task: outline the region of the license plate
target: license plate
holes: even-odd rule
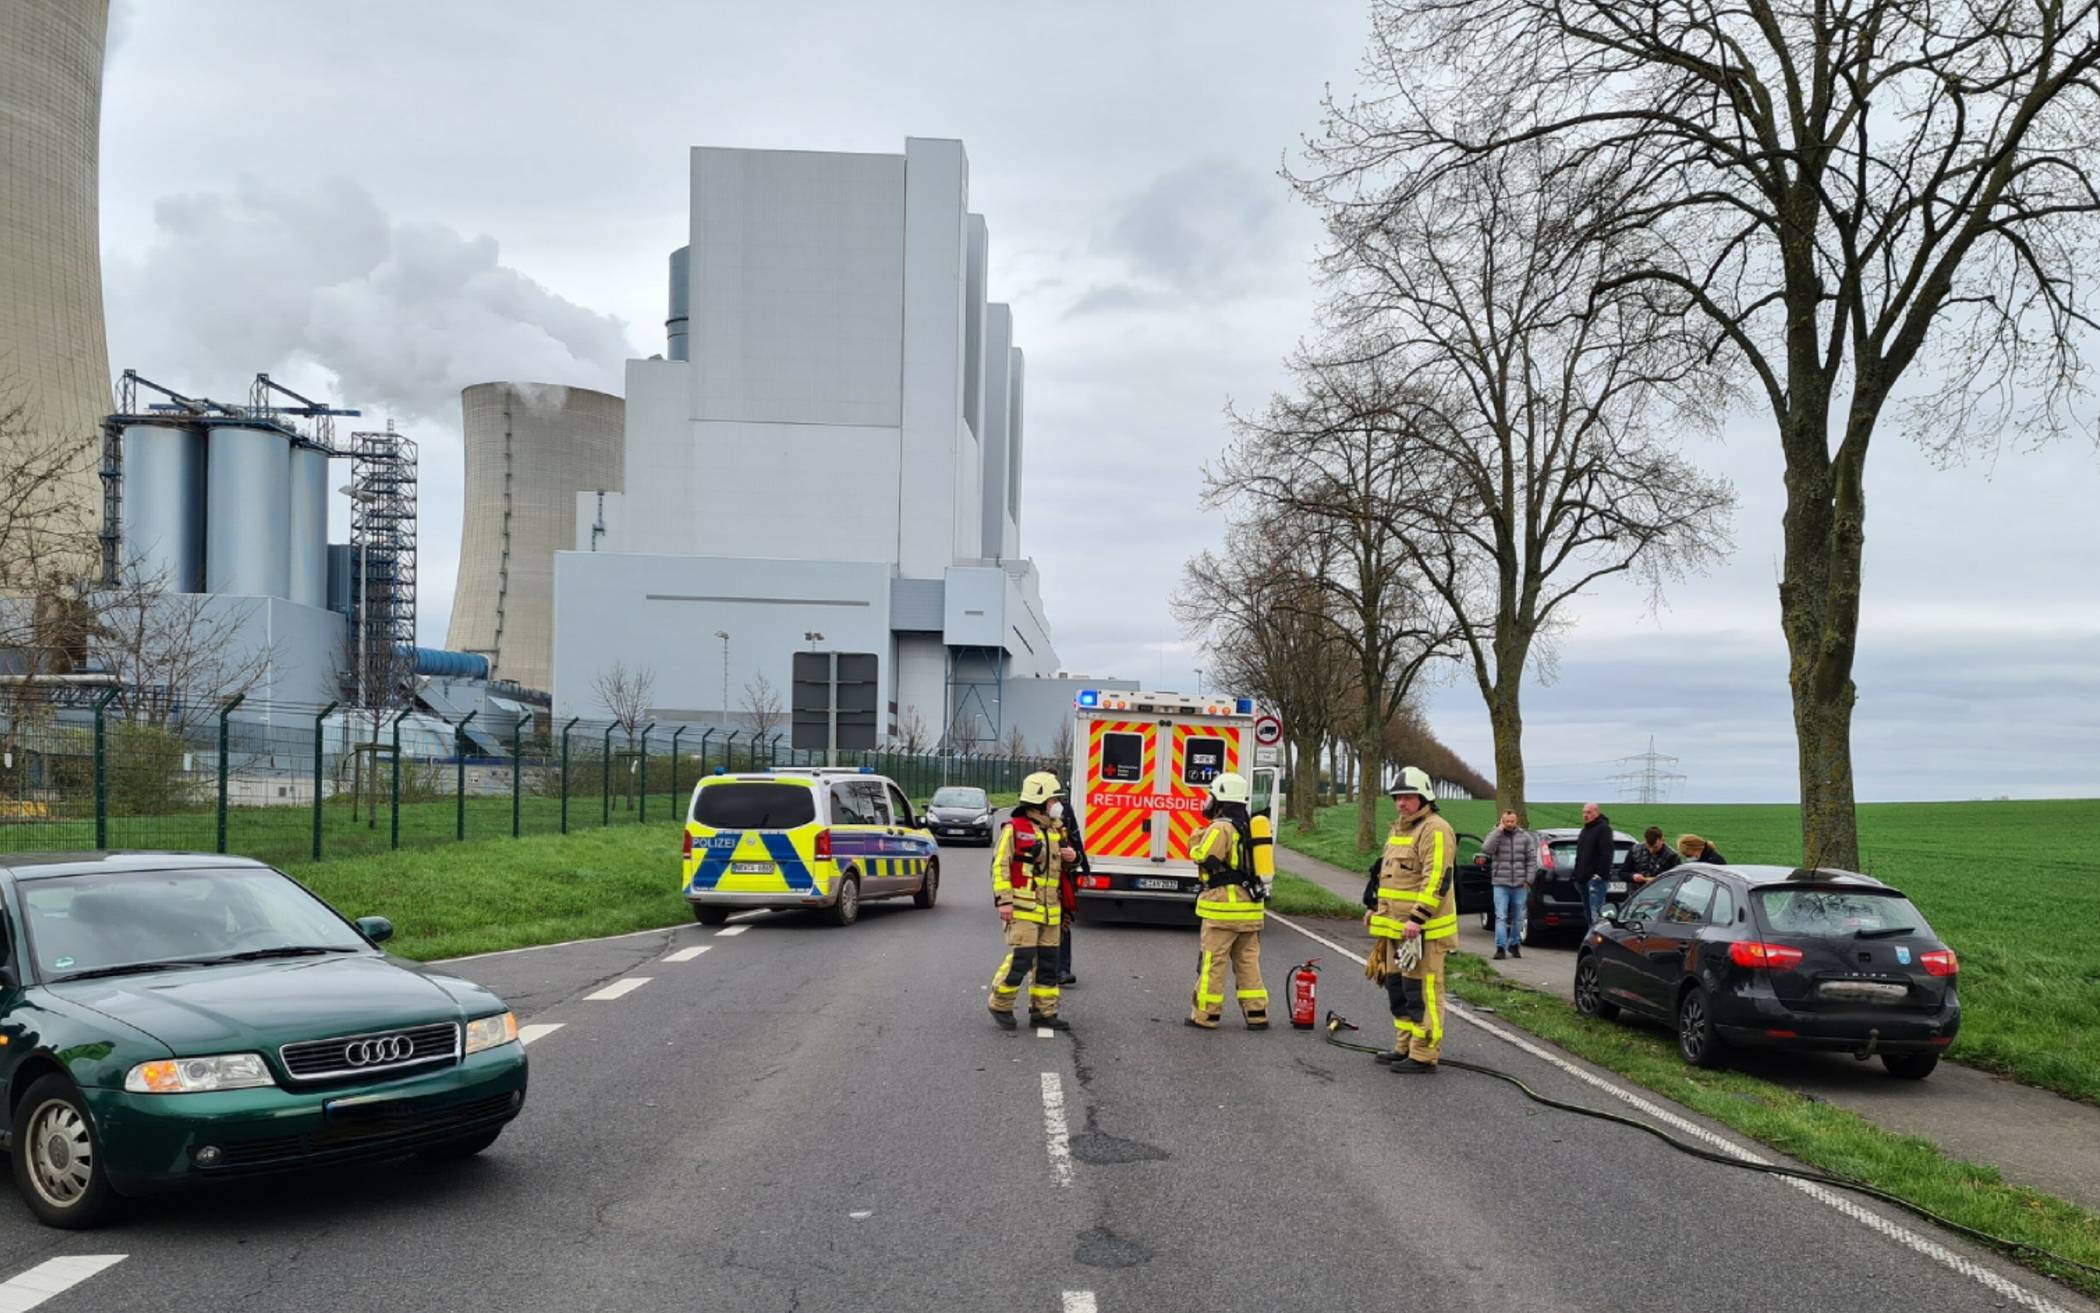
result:
[[[756,875],[773,873],[776,869],[775,864],[770,862],[732,862],[731,867],[732,874],[745,874]]]
[[[1137,890],[1179,892],[1181,887],[1179,880],[1167,878],[1157,878],[1139,877],[1134,880],[1134,886]]]
[[[1884,1003],[1900,1003],[1907,999],[1910,991],[1907,985],[1890,982],[1855,980],[1822,981],[1817,988],[1822,998],[1845,1001]]]
[[[1624,881],[1610,881],[1608,884],[1608,892],[1613,893],[1623,893],[1628,891],[1628,883]]]

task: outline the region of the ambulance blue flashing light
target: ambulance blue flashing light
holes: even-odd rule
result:
[[[1077,694],[1077,707],[1091,709],[1099,708],[1101,696],[1099,690],[1084,690]]]
[[[1255,709],[1254,699],[1241,698],[1236,700],[1235,706],[1237,714],[1244,715],[1252,715]]]
[[[875,773],[871,766],[864,765],[858,768],[858,773],[866,775]]]

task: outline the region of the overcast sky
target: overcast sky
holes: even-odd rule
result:
[[[1281,382],[1278,362],[1309,324],[1316,225],[1275,176],[1281,159],[1315,126],[1323,86],[1352,87],[1365,25],[1358,4],[888,3],[395,2],[258,8],[225,0],[116,0],[103,116],[102,211],[112,365],[206,392],[238,395],[258,369],[307,383],[400,424],[423,444],[421,636],[444,641],[460,524],[459,388],[495,378],[620,388],[623,359],[662,351],[665,254],[685,240],[688,148],[697,144],[897,153],[907,135],[961,138],[971,158],[971,201],[991,229],[992,297],[1011,302],[1030,370],[1022,548],[1038,561],[1059,651],[1069,669],[1188,689],[1200,663],[1165,608],[1183,559],[1219,536],[1196,502],[1202,465],[1222,448],[1227,401],[1256,403]],[[1941,471],[1889,433],[1870,459],[1866,612],[1856,736],[1860,796],[1870,799],[2100,795],[2099,457],[2089,436]],[[1784,652],[1777,630],[1779,463],[1766,423],[1746,412],[1719,439],[1691,438],[1693,457],[1734,479],[1741,497],[1732,562],[1670,591],[1660,611],[1632,588],[1599,589],[1561,645],[1553,683],[1527,689],[1527,749],[1536,800],[1616,795],[1617,759],[1648,746],[1677,757],[1683,800],[1788,800],[1795,788]],[[1491,767],[1486,720],[1470,681],[1457,673],[1429,699],[1435,728],[1485,770]]]

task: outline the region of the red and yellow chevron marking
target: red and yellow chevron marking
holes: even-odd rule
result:
[[[1145,823],[1151,813],[1136,803],[1152,792],[1157,769],[1157,726],[1151,722],[1096,720],[1090,723],[1086,788],[1086,843],[1092,856],[1142,858],[1151,856],[1151,837]],[[1136,781],[1112,782],[1104,780],[1103,758],[1104,736],[1110,733],[1133,733],[1142,737],[1141,777]]]
[[[1171,786],[1176,798],[1196,801],[1196,807],[1181,807],[1169,812],[1168,857],[1173,860],[1189,860],[1190,848],[1196,835],[1205,827],[1199,804],[1208,793],[1203,787],[1184,783],[1187,741],[1193,737],[1222,739],[1224,744],[1224,771],[1239,771],[1240,735],[1236,729],[1216,726],[1176,725],[1173,732],[1171,754]]]

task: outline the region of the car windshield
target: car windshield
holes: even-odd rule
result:
[[[728,781],[700,787],[693,808],[692,821],[707,827],[722,830],[789,829],[812,823],[815,819],[814,797],[809,785],[769,782]]]
[[[930,805],[936,807],[963,809],[985,807],[988,798],[982,789],[958,787],[947,787],[939,790],[933,795]]]
[[[1923,917],[1910,901],[1895,891],[1852,889],[1767,887],[1755,891],[1765,919],[1774,933],[1808,935],[1866,937],[1914,932],[1930,934]]]
[[[20,887],[31,953],[46,978],[266,957],[362,951],[369,947],[359,934],[325,904],[283,874],[265,867],[130,873],[103,873],[22,881]]]

